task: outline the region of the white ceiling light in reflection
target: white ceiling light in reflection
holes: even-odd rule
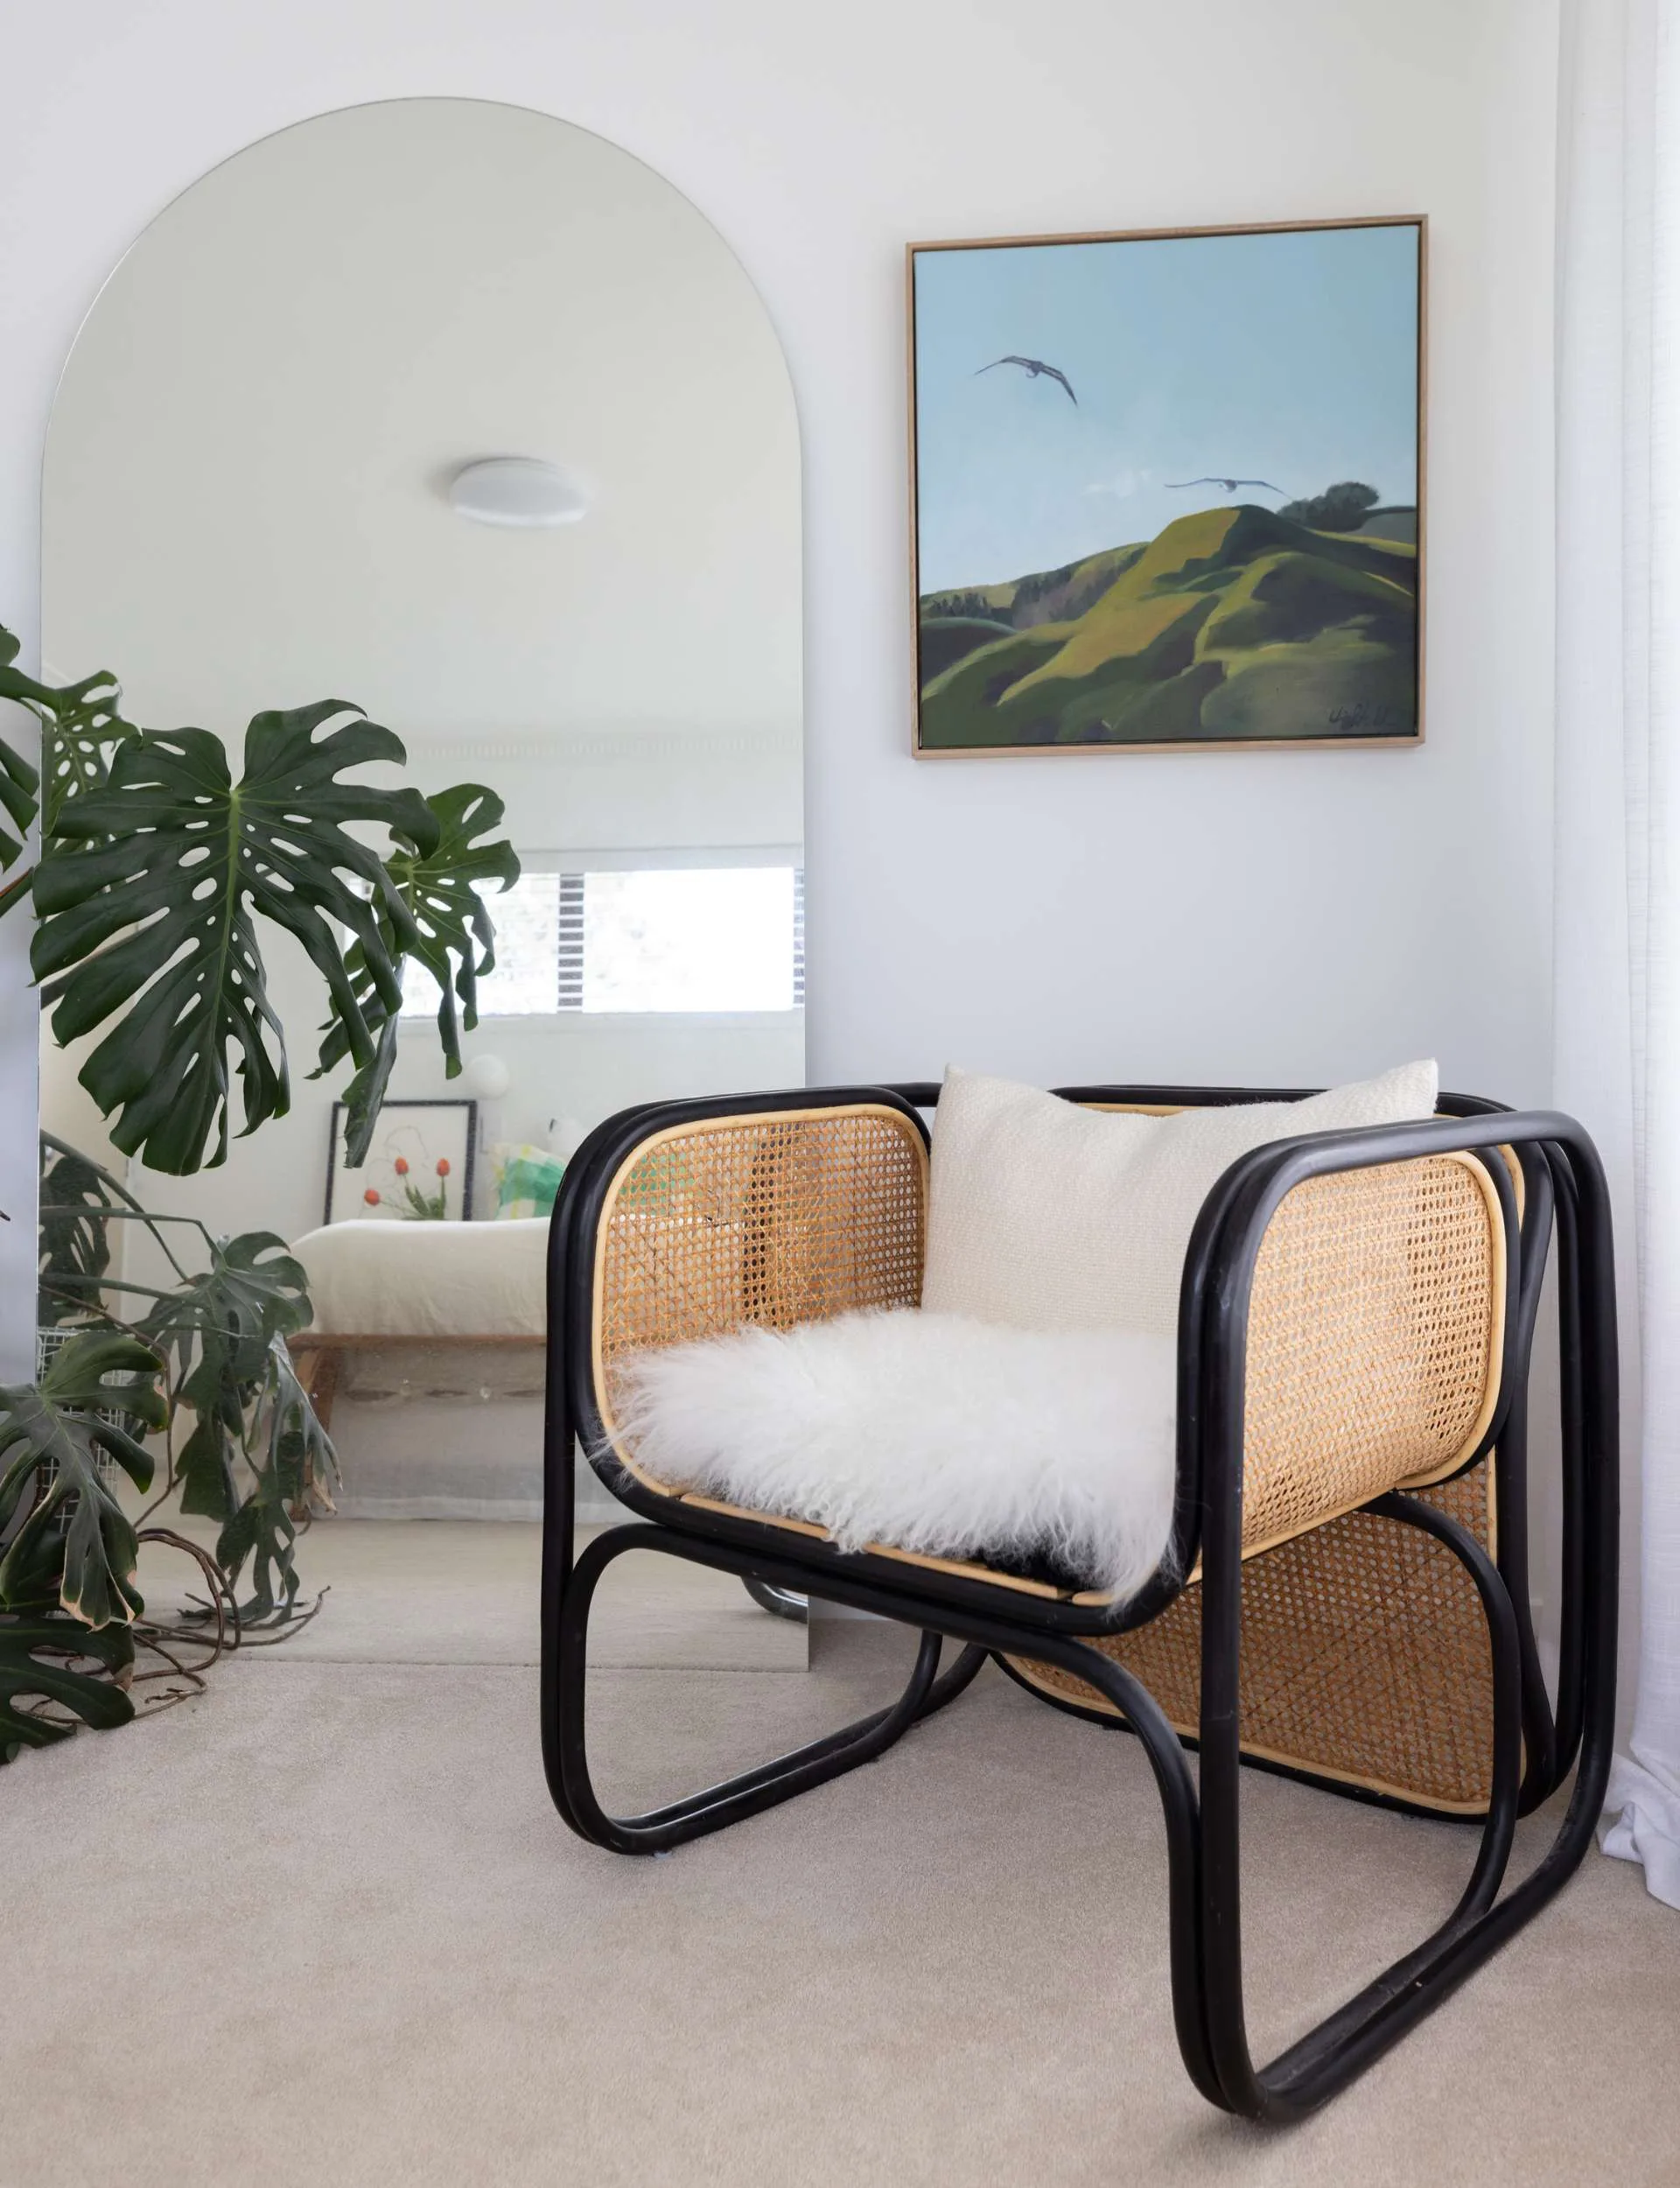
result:
[[[499,457],[470,462],[456,473],[450,488],[451,504],[458,515],[476,522],[502,527],[527,529],[551,528],[578,522],[589,504],[583,488],[558,466],[546,460],[527,457]]]

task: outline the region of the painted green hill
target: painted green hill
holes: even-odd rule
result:
[[[1186,515],[1144,545],[1129,545],[1010,584],[928,596],[920,605],[921,742],[926,748],[948,750],[1065,743],[1158,743],[1407,734],[1416,728],[1417,552],[1405,540],[1313,530],[1250,504]]]

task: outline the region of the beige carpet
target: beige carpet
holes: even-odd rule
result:
[[[1168,2007],[1161,1824],[1136,1743],[1055,1715],[989,1670],[964,1699],[871,1768],[662,1861],[625,1861],[574,1841],[549,1806],[537,1755],[535,1674],[522,1666],[340,1666],[275,1653],[228,1666],[207,1697],[126,1733],[80,1739],[5,1771],[7,2044],[0,2177],[22,2188],[209,2188],[209,2184],[577,2184],[577,2188],[934,2183],[962,2188],[1228,2182],[1296,2188],[1680,2182],[1680,1920],[1646,1897],[1635,1869],[1594,1856],[1561,1901],[1354,2090],[1301,2129],[1272,2133],[1223,2120],[1196,2098],[1176,2058]],[[1248,1782],[1249,1960],[1256,2040],[1273,2049],[1439,1918],[1470,1858],[1461,1830],[1401,1820],[1257,1776]],[[818,1625],[808,1679],[692,1672],[602,1672],[591,1694],[602,1795],[620,1807],[676,1793],[828,1726],[885,1694],[907,1644],[887,1629]]]
[[[283,1645],[288,1659],[326,1662],[536,1665],[542,1529],[536,1523],[324,1519],[314,1522],[298,1553],[306,1595],[330,1589],[322,1614]],[[752,1602],[737,1580],[670,1557],[634,1553],[616,1560],[599,1585],[591,1620],[592,1662],[600,1667],[804,1672],[808,1660],[806,1627],[767,1614]],[[148,1604],[159,1613],[202,1584],[182,1554],[162,1545],[143,1548],[139,1582]],[[203,1522],[171,1523],[209,1545],[216,1531]],[[601,1529],[583,1528],[579,1546]]]

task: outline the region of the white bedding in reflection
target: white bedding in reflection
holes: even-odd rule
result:
[[[294,1242],[292,1251],[308,1273],[313,1329],[322,1334],[402,1337],[542,1336],[546,1329],[545,1276],[549,1218],[505,1221],[437,1222],[351,1221],[312,1231]]]

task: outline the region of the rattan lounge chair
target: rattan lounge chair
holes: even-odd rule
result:
[[[1172,1542],[1154,1579],[1124,1603],[1079,1588],[1074,1576],[913,1555],[882,1546],[844,1555],[811,1523],[735,1508],[653,1479],[614,1426],[615,1364],[630,1352],[759,1323],[774,1328],[919,1298],[931,1083],[685,1102],[626,1112],[593,1133],[570,1167],[551,1233],[542,1726],[550,1787],[563,1818],[584,1838],[620,1853],[655,1853],[755,1813],[869,1760],[961,1694],[989,1655],[1048,1701],[1138,1734],[1166,1808],[1175,2032],[1194,2083],[1217,2107],[1275,2121],[1302,2115],[1334,2094],[1433,2008],[1551,1897],[1581,1862],[1602,1804],[1613,1733],[1617,1547],[1617,1363],[1609,1211],[1597,1154],[1572,1119],[1445,1096],[1434,1121],[1281,1140],[1233,1164],[1201,1209],[1180,1295],[1178,1479]],[[922,1633],[912,1680],[894,1706],[762,1768],[644,1816],[609,1817],[592,1792],[585,1750],[584,1665],[591,1596],[609,1562],[635,1546],[902,1621]],[[1251,2061],[1243,2020],[1238,1860],[1239,1765],[1245,1760],[1348,1795],[1480,1826],[1465,1894],[1442,1928],[1263,2070]],[[1525,1530],[1528,1361],[1554,1220],[1558,1245],[1564,1533],[1561,1662],[1555,1706],[1543,1684],[1530,1623]],[[579,1437],[606,1483],[644,1521],[601,1534],[573,1561],[573,1455]],[[1516,1825],[1574,1770],[1575,1789],[1550,1851],[1500,1899]],[[1088,1087],[1061,1091],[1091,1106],[1150,1110],[1280,1098],[1277,1091]]]

